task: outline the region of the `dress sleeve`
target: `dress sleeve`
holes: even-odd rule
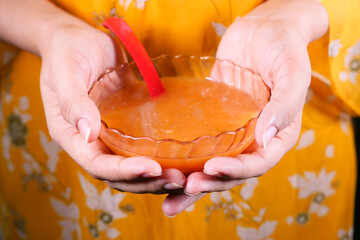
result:
[[[349,107],[358,115],[360,115],[360,0],[323,0],[321,1],[327,10],[329,18],[329,35],[328,56],[329,62],[331,87],[334,93]]]

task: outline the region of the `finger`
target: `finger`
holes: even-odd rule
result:
[[[241,154],[235,157],[217,157],[209,160],[204,166],[204,173],[205,173],[211,176],[219,176],[234,179],[244,179],[261,176],[279,162],[283,155],[291,149],[296,143],[300,130],[300,121],[301,115],[300,113],[295,122],[291,123],[288,127],[279,133],[269,144],[266,149],[259,147],[252,153]]]
[[[214,176],[210,176],[204,173],[200,172],[196,172],[188,176],[186,185],[185,190],[186,193],[192,195],[207,192],[224,191],[232,188],[245,182],[245,180],[243,179],[230,179],[232,180],[223,179]]]
[[[98,137],[101,126],[100,115],[99,111],[93,101],[89,98],[88,94],[90,78],[89,71],[83,70],[81,64],[72,63],[70,60],[70,63],[59,66],[56,72],[58,74],[53,74],[53,78],[47,83],[52,85],[48,86],[55,92],[57,98],[58,106],[64,119],[78,130],[85,141],[86,142],[92,142]]]
[[[127,180],[139,177],[143,175],[156,176],[160,176],[162,172],[161,166],[155,161],[151,159],[143,157],[135,158],[126,158],[112,154],[100,139],[88,144],[83,140],[79,132],[74,127],[64,120],[56,104],[56,95],[50,91],[43,91],[42,94],[47,101],[44,101],[44,105],[49,131],[51,136],[58,145],[67,152],[70,156],[74,160],[94,177],[99,179],[116,180]]]
[[[169,194],[165,199],[162,205],[162,209],[165,215],[169,217],[173,217],[181,212],[202,198],[207,194],[205,193],[198,194],[194,196],[189,196],[184,193],[181,194]]]
[[[117,181],[113,182],[107,181],[107,184],[112,188],[123,191],[135,193],[149,193],[162,194],[172,192],[178,192],[179,189],[183,189],[186,181],[186,177],[183,173],[176,169],[164,169],[162,176],[158,177],[150,178],[146,179],[142,178],[132,181]]]
[[[255,139],[259,146],[266,147],[276,134],[284,129],[292,123],[296,117],[298,113],[302,111],[304,104],[308,87],[310,83],[311,75],[309,64],[307,64],[309,58],[302,57],[304,62],[295,61],[290,63],[288,62],[284,63],[284,67],[281,67],[273,77],[275,83],[272,92],[270,101],[264,108],[257,122],[255,133]]]
[[[94,142],[89,144],[85,143],[79,133],[77,133],[75,129],[71,128],[64,134],[67,134],[63,138],[61,146],[69,155],[93,177],[97,179],[113,181],[127,181],[143,177],[154,177],[162,175],[162,170],[160,164],[150,158],[142,157],[125,158],[121,156],[111,154],[111,153],[99,139]]]
[[[73,135],[67,133],[62,142],[62,148],[80,165],[93,177],[97,179],[113,181],[126,181],[144,177],[153,177],[160,176],[162,172],[161,166],[155,161],[149,158],[143,157],[139,157],[125,158],[121,156],[111,154],[101,141],[97,139],[94,143],[87,144],[83,141],[82,137],[77,133],[75,129],[70,129],[73,131]]]

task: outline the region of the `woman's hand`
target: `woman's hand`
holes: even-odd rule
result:
[[[185,191],[190,194],[227,190],[244,182],[244,179],[261,176],[279,162],[283,155],[295,145],[300,132],[302,111],[311,77],[311,67],[307,52],[308,43],[322,36],[327,31],[328,23],[326,10],[315,0],[295,0],[291,1],[271,0],[261,5],[245,17],[237,19],[227,30],[221,41],[216,56],[221,59],[228,59],[239,65],[249,68],[260,74],[271,90],[271,99],[262,112],[258,120],[255,132],[256,141],[244,153],[234,157],[217,157],[210,160],[205,164],[203,172],[197,172],[188,176]]]
[[[185,182],[185,176],[180,172],[174,169],[163,171],[158,163],[151,159],[143,157],[126,158],[111,154],[98,137],[101,125],[99,111],[88,95],[88,91],[97,77],[108,68],[116,66],[119,62],[124,60],[119,49],[109,36],[81,22],[81,24],[65,26],[57,30],[50,39],[49,43],[41,53],[42,60],[41,83],[41,91],[49,130],[50,134],[60,147],[64,149],[75,161],[89,173],[92,177],[106,181],[110,187],[124,191],[139,193],[147,192],[158,193],[163,193],[167,190],[183,186]]]
[[[163,170],[157,162],[149,158],[143,157],[126,158],[112,154],[98,138],[101,124],[99,111],[88,95],[89,90],[100,74],[107,69],[115,66],[125,60],[124,54],[110,36],[94,28],[79,20],[74,18],[71,24],[61,25],[54,30],[46,43],[40,49],[42,60],[41,79],[40,86],[49,132],[54,141],[63,149],[82,167],[93,177],[105,181],[110,187],[123,191],[137,193],[165,193],[183,187],[185,183],[185,176],[179,171],[175,169]]]
[[[184,174],[175,169],[167,169],[163,170],[157,162],[149,158],[143,157],[126,158],[112,154],[98,138],[101,124],[99,111],[89,97],[88,92],[93,83],[104,71],[125,61],[125,56],[110,36],[94,28],[77,18],[58,8],[49,1],[39,0],[5,0],[0,2],[0,38],[28,51],[41,56],[42,60],[41,79],[40,86],[49,132],[54,141],[59,145],[82,167],[93,177],[105,181],[110,187],[123,191],[138,193],[162,193],[179,194],[176,196],[189,199],[182,190],[186,180]],[[166,206],[184,208],[192,203],[187,201],[178,201]]]

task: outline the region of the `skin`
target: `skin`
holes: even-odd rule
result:
[[[224,59],[228,59],[242,66],[250,68],[261,75],[272,91],[272,97],[260,116],[255,133],[256,142],[243,154],[233,157],[219,157],[211,159],[205,164],[204,171],[186,176],[176,169],[162,169],[156,161],[145,157],[126,158],[110,154],[102,142],[97,139],[100,129],[100,113],[87,94],[92,84],[102,72],[126,60],[123,53],[109,36],[56,7],[49,2],[41,0],[0,0],[0,38],[40,56],[42,60],[40,86],[49,132],[54,141],[61,147],[82,167],[94,178],[103,180],[112,188],[127,192],[140,193],[168,194],[163,203],[163,211],[168,216],[174,216],[204,196],[207,192],[227,190],[242,183],[248,178],[260,176],[274,166],[294,145],[299,135],[302,110],[311,75],[311,68],[306,48],[309,43],[325,34],[328,27],[328,19],[325,9],[315,0],[270,0],[261,5],[246,16],[234,22],[227,30],[218,48],[217,57]],[[311,21],[316,18],[316,22]]]
[[[226,31],[218,47],[217,57],[221,59],[228,59],[241,66],[249,68],[260,74],[271,90],[271,100],[265,107],[258,120],[255,132],[255,141],[243,154],[233,157],[217,157],[210,160],[205,164],[203,172],[197,172],[188,176],[185,188],[185,192],[191,196],[196,196],[200,193],[219,191],[224,191],[243,183],[246,179],[261,176],[277,164],[284,155],[295,145],[300,133],[302,112],[308,87],[311,80],[311,67],[307,51],[307,45],[325,34],[328,29],[328,16],[323,6],[316,1],[309,0],[301,1],[291,1],[273,0],[264,3],[242,18],[236,20]],[[165,209],[175,215],[183,209],[169,207]],[[311,21],[316,18],[317,22]]]

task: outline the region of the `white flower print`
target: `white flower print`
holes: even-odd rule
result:
[[[310,87],[309,86],[307,93],[305,101],[305,103],[309,103],[312,99],[314,95],[314,92],[312,88]]]
[[[239,225],[237,225],[237,234],[240,238],[242,240],[258,240],[269,239],[269,238],[274,232],[278,223],[277,221],[266,221],[257,229],[250,227],[246,228]]]
[[[14,108],[14,113],[21,117],[22,122],[26,124],[28,122],[32,119],[32,116],[25,112],[29,109],[29,101],[27,96],[21,96],[19,99],[19,108],[17,107]]]
[[[286,223],[289,225],[291,225],[294,221],[294,217],[292,216],[288,216],[286,219]]]
[[[53,175],[49,174],[48,170],[45,166],[41,165],[41,161],[38,161],[34,155],[27,149],[27,136],[29,132],[28,128],[26,124],[27,123],[32,120],[32,116],[27,113],[30,107],[29,98],[26,96],[21,96],[18,100],[18,106],[14,107],[14,112],[7,117],[7,126],[2,137],[3,153],[8,166],[9,171],[14,171],[14,166],[11,160],[11,150],[13,146],[15,151],[22,154],[22,166],[25,174],[22,175],[23,182],[23,186],[26,187],[27,183],[34,180],[42,191],[49,191],[53,189],[53,185],[57,180]],[[49,162],[53,161],[51,156],[55,156],[58,152],[54,146],[48,152],[50,155]],[[45,143],[50,146],[50,143],[45,141],[40,136],[42,145],[45,149]]]
[[[304,225],[309,221],[310,215],[315,213],[319,217],[323,217],[329,212],[329,208],[324,203],[326,198],[334,194],[336,192],[332,187],[332,182],[334,178],[336,173],[335,171],[327,172],[324,167],[317,175],[315,172],[311,172],[305,171],[303,176],[296,174],[288,178],[290,183],[293,188],[299,189],[298,196],[299,199],[303,199],[311,197],[311,203],[306,211],[298,213],[296,217],[290,216],[287,217],[286,221],[289,225],[295,222],[300,225]]]
[[[251,179],[247,179],[240,191],[240,194],[244,200],[246,200],[250,199],[253,195],[253,193],[256,187],[259,183],[258,179],[256,178],[249,178]]]
[[[223,23],[218,23],[212,22],[212,25],[214,29],[217,36],[222,37],[224,34],[227,28],[227,27],[222,24]]]
[[[328,144],[325,149],[325,156],[328,158],[333,158],[335,154],[335,149],[333,144]]]
[[[29,100],[27,96],[23,96],[19,98],[19,105],[21,110],[26,111],[29,109]]]
[[[322,203],[321,201],[320,203],[313,201],[311,203],[309,209],[309,213],[315,213],[320,217],[324,216],[329,212],[329,208],[323,204]],[[320,195],[316,196],[319,197],[319,196]]]
[[[15,169],[14,165],[11,160],[10,150],[11,146],[11,138],[9,134],[5,134],[2,136],[3,154],[3,155],[7,163],[8,170],[11,172],[13,172]]]
[[[10,103],[13,99],[13,95],[11,93],[5,92],[5,93],[4,97],[5,101],[6,104],[10,104]]]
[[[117,229],[110,227],[111,223],[117,219],[124,218],[128,215],[125,212],[121,211],[119,205],[125,196],[125,193],[120,193],[112,194],[109,187],[105,188],[100,194],[96,187],[90,181],[86,180],[84,176],[79,173],[79,177],[82,188],[86,196],[86,203],[88,207],[92,210],[99,210],[100,213],[96,224],[86,224],[89,228],[90,233],[95,237],[99,237],[99,232],[105,232],[107,237],[113,239],[119,237],[120,233]]]
[[[129,6],[132,1],[133,0],[119,0],[120,7],[121,6],[123,6],[125,10],[127,10]]]
[[[40,142],[43,149],[48,156],[47,165],[48,170],[53,173],[56,171],[56,166],[59,159],[58,153],[62,151],[55,142],[52,141],[48,139],[44,132],[40,130],[39,132],[40,136]]]
[[[108,238],[113,239],[117,238],[120,234],[120,232],[115,228],[109,228],[106,230],[106,234]]]
[[[2,136],[3,153],[4,157],[7,162],[8,169],[11,173],[15,170],[14,165],[11,160],[11,156],[10,151],[12,143],[16,146],[23,148],[26,142],[25,137],[26,139],[27,131],[26,123],[32,119],[31,115],[27,114],[25,111],[29,109],[29,104],[28,97],[22,95],[19,99],[19,104],[20,108],[15,106],[14,113],[9,116],[6,120],[8,123]],[[8,95],[9,99],[9,103],[13,98],[13,97],[5,91],[5,100]],[[7,100],[6,101],[8,104]]]
[[[107,237],[111,239],[113,239],[117,238],[120,234],[120,233],[117,229],[113,227],[109,227],[107,222],[106,222],[102,219],[98,219],[97,223],[98,231],[100,231],[100,232],[104,231]]]
[[[114,219],[117,219],[126,217],[126,214],[120,211],[119,208],[119,204],[123,199],[125,196],[125,194],[123,193],[112,194],[110,188],[105,188],[107,189],[103,190],[100,196],[100,207],[99,209],[103,210],[112,214]]]
[[[21,148],[23,158],[24,160],[23,165],[23,169],[25,173],[25,176],[23,176],[23,183],[25,187],[29,181],[36,181],[40,189],[44,191],[49,191],[53,189],[54,185],[57,181],[57,179],[50,173],[45,173],[37,160],[24,148],[22,150]]]
[[[27,221],[23,216],[18,210],[13,208],[9,205],[5,206],[6,205],[1,205],[4,218],[5,219],[14,226],[18,237],[16,237],[14,236],[15,239],[27,239],[27,231],[26,224],[27,226]]]
[[[50,200],[52,206],[56,213],[60,216],[64,218],[77,219],[79,218],[79,213],[80,215],[79,209],[75,203],[71,203],[67,205],[64,202],[60,200],[54,199],[56,198],[51,197]]]
[[[8,64],[16,55],[14,52],[7,51],[3,53],[2,58],[4,65]]]
[[[304,173],[304,177],[298,174],[288,177],[292,187],[297,188],[300,190],[298,195],[299,199],[306,198],[314,194],[319,193],[323,193],[327,197],[333,195],[335,192],[331,186],[332,181],[335,175],[335,170],[327,173],[324,167],[317,176],[315,172],[311,172],[305,171]]]
[[[214,192],[210,193],[210,199],[211,199],[213,203],[218,204],[221,202],[221,198],[225,199],[227,201],[232,201],[232,199],[231,195],[229,191],[224,191],[222,192]]]
[[[357,84],[357,81],[358,75],[360,71],[360,40],[357,42],[351,47],[347,49],[347,53],[344,59],[344,66],[346,70],[341,72],[339,78],[343,81],[350,80],[351,83],[356,84]]]
[[[239,204],[244,208],[242,209],[249,210],[251,209],[251,207],[248,203],[244,202],[240,202]]]
[[[235,221],[241,219],[241,223],[246,222],[252,222],[257,224],[251,227],[247,227],[237,224],[237,230],[238,236],[242,239],[269,239],[268,237],[272,235],[277,225],[277,221],[271,221],[264,219],[266,211],[266,208],[264,207],[259,210],[255,208],[248,200],[253,196],[255,188],[259,183],[258,178],[251,178],[246,181],[242,186],[240,193],[231,194],[232,189],[227,191],[221,192],[216,192],[210,193],[210,199],[214,205],[207,206],[207,219],[209,219],[212,211],[217,211],[222,210],[226,218]],[[240,200],[233,198],[239,198],[240,196]]]
[[[70,199],[71,189],[72,188],[68,187],[61,193],[61,195],[64,199],[69,200]]]
[[[117,219],[126,217],[126,213],[119,211],[119,204],[123,199],[126,195],[124,193],[120,193],[112,194],[109,187],[105,188],[100,194],[98,190],[90,181],[86,180],[84,176],[79,173],[80,182],[83,190],[86,195],[86,203],[89,208],[93,210],[101,210],[112,214],[113,219]]]
[[[341,129],[344,133],[344,134],[348,135],[349,133],[349,127],[351,120],[351,119],[350,115],[344,112],[341,112],[339,118],[340,116],[340,125]]]
[[[315,140],[315,133],[313,129],[311,129],[306,131],[301,134],[297,145],[296,148],[296,150],[304,149],[305,148],[311,145],[312,145]]]
[[[338,55],[341,47],[342,47],[341,41],[339,38],[338,40],[334,40],[330,42],[328,49],[328,53],[329,57],[334,57]]]
[[[339,75],[339,79],[344,82],[347,80],[347,72],[345,71],[341,71]]]
[[[265,206],[264,208],[260,209],[258,216],[254,216],[253,219],[253,220],[257,222],[261,222],[262,221],[266,211],[266,210]]]
[[[338,239],[341,240],[349,240],[353,239],[354,228],[352,227],[348,230],[350,231],[347,231],[343,229],[339,229],[338,232]]]
[[[41,169],[39,165],[30,154],[23,149],[22,151],[22,155],[24,159],[25,160],[23,164],[23,168],[27,176],[28,175],[35,174],[39,174],[41,173]]]
[[[65,204],[64,202],[51,197],[50,200],[52,206],[54,210],[59,216],[63,218],[64,219],[59,220],[58,224],[62,227],[61,238],[63,240],[72,240],[73,238],[73,234],[76,233],[77,237],[77,239],[81,239],[81,231],[80,226],[78,222],[79,216],[79,209],[75,203]]]
[[[190,212],[194,211],[195,207],[195,204],[193,204],[191,205],[184,210],[184,211],[189,212]]]
[[[144,9],[145,7],[145,2],[149,0],[136,0],[135,5],[138,9]]]
[[[221,201],[221,192],[213,192],[209,194],[210,200],[215,204],[219,204]]]
[[[145,2],[149,1],[147,0],[119,0],[120,7],[121,6],[123,6],[125,10],[127,10],[132,2],[134,1],[135,5],[136,8],[140,9],[144,9],[145,7]]]
[[[83,219],[85,227],[86,226],[88,226],[90,234],[94,237],[97,238],[101,237],[100,236],[100,232],[105,232],[107,238],[111,239],[115,239],[121,234],[116,228],[110,227],[109,228],[109,224],[106,222],[112,220],[111,217],[111,215],[107,214],[102,214],[104,215],[99,217],[104,219],[98,219],[96,225],[94,224],[88,223],[86,218],[84,217]]]
[[[236,219],[240,219],[243,215],[243,212],[241,206],[240,208],[242,201],[238,204],[233,201],[230,191],[228,190],[229,191],[219,192],[214,192],[210,193],[210,200],[215,204],[213,205],[208,207],[207,217],[209,217],[212,211],[216,210],[223,209],[225,214],[228,214],[230,218]]]

